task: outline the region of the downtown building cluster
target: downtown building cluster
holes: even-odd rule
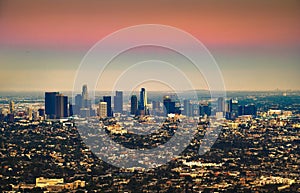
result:
[[[225,117],[226,119],[233,120],[239,117],[239,116],[250,115],[254,117],[257,115],[257,107],[253,104],[239,104],[238,99],[231,99],[227,101],[222,97],[218,98],[216,102],[216,106],[212,106],[209,102],[205,101],[203,102],[193,101],[186,99],[182,101],[175,95],[164,95],[162,102],[158,100],[152,100],[150,105],[148,102],[147,92],[145,88],[141,88],[138,99],[137,95],[130,95],[130,109],[124,110],[124,99],[122,91],[116,91],[115,96],[103,96],[95,107],[92,106],[92,101],[89,97],[87,85],[83,85],[82,89],[82,93],[75,96],[75,104],[68,103],[68,97],[58,93],[59,92],[45,92],[45,111],[47,118],[54,119],[66,118],[75,115],[85,118],[87,117],[100,116],[101,118],[112,117],[116,114],[119,115],[124,114],[138,116],[152,115],[157,116],[166,116],[169,114],[181,114],[188,117],[207,116]]]
[[[26,115],[28,120],[60,119],[66,119],[73,116],[78,116],[84,118],[98,116],[102,118],[111,117],[122,115],[145,116],[145,115],[162,116],[166,116],[169,114],[181,114],[187,117],[198,117],[210,116],[223,117],[229,120],[233,120],[239,117],[239,116],[250,115],[254,117],[257,116],[257,107],[253,104],[240,104],[237,99],[229,99],[227,102],[223,97],[218,98],[214,106],[208,101],[192,101],[188,99],[180,100],[174,95],[165,95],[162,100],[150,100],[150,104],[147,96],[147,92],[145,88],[140,89],[139,98],[135,95],[130,95],[130,107],[125,109],[123,93],[122,91],[116,91],[116,95],[112,97],[106,95],[97,100],[100,101],[95,105],[93,105],[88,93],[87,85],[83,85],[81,94],[75,95],[73,103],[69,100],[69,97],[58,92],[46,92],[44,106],[40,106],[39,108],[26,107],[26,111],[16,111],[14,101],[10,100],[8,111],[5,113],[0,113],[0,121],[13,122],[17,119],[23,119]]]

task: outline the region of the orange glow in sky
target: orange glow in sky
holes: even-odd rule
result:
[[[76,0],[56,1],[37,1],[31,0],[25,1],[7,0],[1,1],[0,16],[0,43],[7,45],[38,45],[45,46],[62,45],[67,47],[91,45],[108,34],[121,28],[140,24],[153,23],[169,25],[182,29],[192,34],[206,44],[220,45],[276,44],[299,44],[300,35],[300,1],[260,1],[256,0],[252,1],[219,1],[215,0],[209,1],[181,1],[175,0],[145,1],[130,0],[128,1],[85,1]]]
[[[215,58],[218,63],[223,74],[227,90],[260,90],[287,89],[300,90],[299,64],[300,58],[300,0],[294,0],[158,0],[151,1],[131,0],[28,0],[24,1],[16,0],[0,0],[0,90],[56,90],[71,90],[76,71],[85,53],[97,42],[108,35],[123,28],[141,24],[160,24],[172,26],[183,30],[193,35],[205,45]],[[64,77],[64,81],[52,77]]]

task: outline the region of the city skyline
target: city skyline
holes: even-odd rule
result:
[[[142,24],[158,24],[169,25],[183,30],[191,34],[204,44],[215,58],[222,72],[227,90],[273,90],[277,89],[284,90],[300,90],[298,73],[300,69],[299,60],[300,41],[299,36],[300,29],[299,20],[299,1],[274,1],[270,2],[252,1],[241,3],[234,1],[219,2],[214,1],[204,2],[193,1],[185,2],[175,1],[170,8],[168,1],[143,3],[134,0],[126,2],[111,1],[107,2],[93,1],[86,3],[81,1],[63,2],[58,8],[55,2],[47,1],[40,3],[33,1],[20,2],[16,1],[1,1],[0,16],[0,64],[1,68],[0,77],[0,91],[21,91],[72,90],[77,68],[87,51],[97,42],[106,36],[125,27]],[[112,75],[119,71],[123,61],[116,63],[117,68],[112,68],[107,75]],[[147,85],[148,90],[166,90],[159,87],[152,89]],[[194,89],[207,89],[204,85],[200,85]],[[110,90],[104,85],[99,90]],[[152,54],[147,51],[143,54]]]
[[[17,192],[167,192],[177,193],[210,192],[300,192],[300,154],[299,150],[300,132],[300,21],[300,0],[225,0],[161,0],[151,1],[129,0],[124,1],[112,0],[68,0],[60,1],[50,0],[36,1],[0,0],[0,192],[6,193]]]

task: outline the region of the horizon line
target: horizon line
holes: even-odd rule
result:
[[[300,90],[300,89],[278,89],[260,90],[252,90],[232,89],[233,90],[229,89],[230,90],[225,90],[225,92],[299,92]],[[0,90],[0,93],[3,92],[43,92],[81,92],[81,90],[76,91],[70,90],[63,90],[49,89],[48,91],[42,90]],[[117,90],[93,90],[89,90],[89,92],[113,92],[118,91],[127,92],[131,92],[133,91],[129,91],[116,89]],[[183,92],[200,91],[210,92],[211,91],[219,92],[223,92],[219,90],[212,90],[200,89],[196,89],[194,90],[183,90],[179,92]],[[163,90],[146,90],[149,92],[175,92],[177,91]]]

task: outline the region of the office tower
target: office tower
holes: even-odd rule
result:
[[[111,96],[103,96],[103,101],[107,103],[107,115],[108,117],[112,117],[112,113],[111,102]]]
[[[81,107],[83,108],[87,108],[90,109],[91,107],[91,100],[89,98],[87,85],[83,85],[82,90],[82,103]]]
[[[123,92],[121,91],[116,91],[116,96],[114,96],[114,112],[121,113],[123,112]]]
[[[77,94],[75,97],[75,104],[73,108],[73,113],[77,115],[80,115],[80,110],[82,107],[82,103],[83,99],[81,94]]]
[[[92,115],[90,114],[94,114],[92,110],[92,106],[91,101],[89,98],[87,85],[83,85],[82,89],[82,93],[81,96],[79,95],[77,95],[77,102],[75,97],[75,104],[76,102],[79,107],[80,105],[79,109],[79,113],[81,117],[88,117]],[[82,101],[81,99],[81,105],[80,103],[80,96],[81,97]],[[78,107],[76,107],[77,109],[78,111]]]
[[[141,88],[140,95],[140,97],[139,110],[144,111],[146,112],[147,106],[147,94],[145,88]]]
[[[245,115],[245,106],[241,105],[239,105],[238,108],[238,116]]]
[[[193,116],[194,114],[194,109],[192,104],[190,100],[184,100],[184,105],[183,114],[189,117],[189,116]]]
[[[98,110],[99,108],[98,115],[102,118],[108,117],[107,116],[107,102],[101,102],[100,101],[99,106]]]
[[[13,114],[15,111],[15,105],[14,101],[11,100],[9,104],[9,112]]]
[[[189,113],[190,115],[191,116],[199,116],[199,104],[191,104],[190,102],[189,106],[190,110],[189,108],[190,112]]]
[[[137,96],[136,95],[132,95],[131,98],[131,109],[130,113],[133,115],[137,115],[137,109],[138,111],[137,106],[138,105]]]
[[[180,101],[177,97],[176,95],[172,95],[171,98],[172,101],[175,102],[175,112],[173,113],[177,114],[181,114],[181,106]]]
[[[83,100],[88,100],[89,99],[87,85],[83,85],[82,90],[82,94]]]
[[[91,100],[89,99],[83,99],[82,106],[82,108],[90,109],[91,107]]]
[[[55,118],[56,112],[56,108],[55,110],[56,104],[56,95],[60,93],[56,92],[46,92],[45,95],[45,112],[48,117],[48,118],[52,119]]]
[[[77,94],[75,97],[75,105],[81,108],[82,106],[82,99],[83,99],[81,94]]]
[[[165,96],[163,100],[164,107],[165,107],[164,111],[166,115],[170,113],[174,113],[175,111],[175,102],[172,102],[171,98],[169,96]]]
[[[59,119],[60,118],[68,117],[68,97],[61,94],[57,94],[56,97],[56,105],[55,109],[56,111],[55,118]]]
[[[209,116],[211,115],[211,108],[209,104],[200,104],[199,107],[199,115],[202,116],[206,116],[204,115]]]
[[[65,96],[63,98],[64,104],[63,102],[63,107],[64,117],[68,117],[69,116],[68,103],[68,98],[69,97]]]
[[[169,96],[165,96],[163,100],[164,110],[164,112],[167,116],[167,114],[172,113],[175,111],[175,102],[172,102],[170,97]]]
[[[190,104],[190,110],[191,108],[190,113],[190,115],[193,116],[199,116],[200,113],[199,104]]]
[[[70,102],[68,108],[69,110],[68,115],[71,116],[75,115],[74,114],[73,106]]]
[[[181,105],[179,100],[176,95],[172,95],[171,98],[172,102],[176,103],[175,104],[174,113],[177,114],[181,114]]]
[[[230,119],[234,119],[238,117],[239,113],[239,109],[238,100],[235,99],[231,99],[229,102],[229,109],[230,115]]]
[[[219,97],[218,100],[217,112],[223,112],[224,114],[225,110],[225,102],[223,97]]]
[[[256,116],[257,114],[257,109],[255,105],[253,104],[249,104],[251,105],[245,105],[244,109],[244,113],[245,115],[249,115]]]
[[[184,104],[183,115],[190,116],[189,113],[189,105],[190,101],[188,100],[184,100]]]
[[[178,100],[173,98],[173,99],[169,96],[164,96],[163,102],[164,108],[164,112],[166,115],[171,113],[175,114],[179,114],[181,113],[180,108],[180,104]]]

